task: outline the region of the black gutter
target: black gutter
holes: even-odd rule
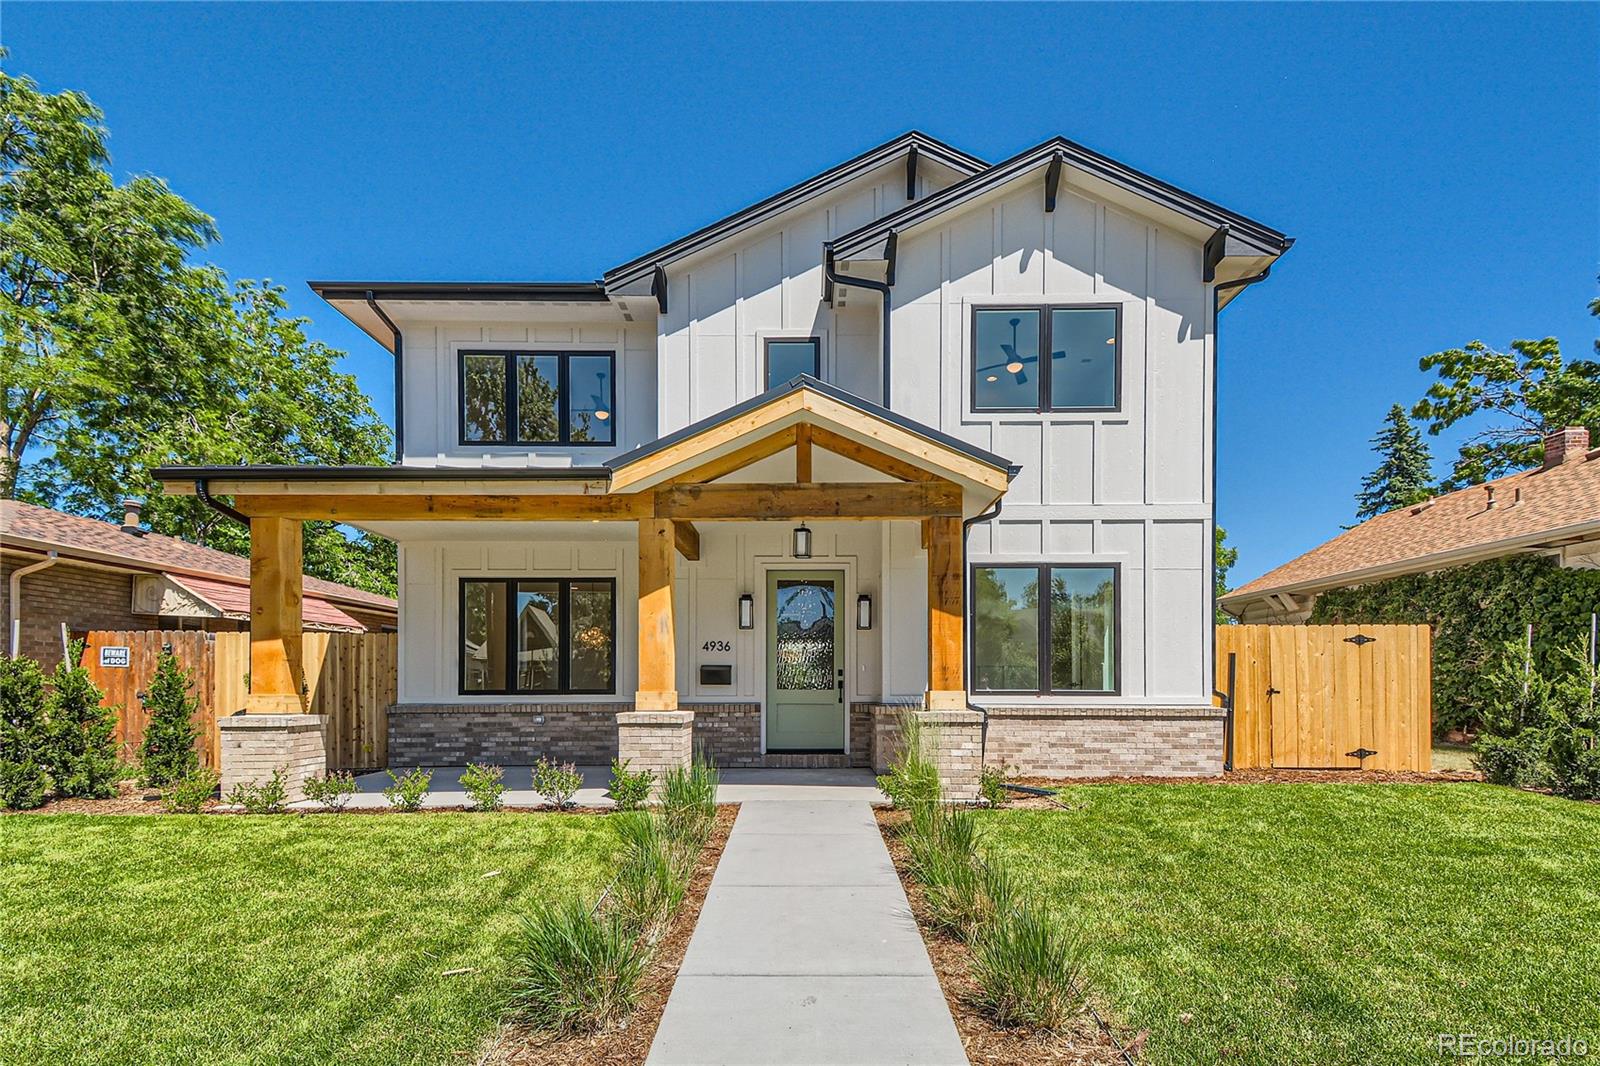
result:
[[[608,298],[601,282],[389,282],[367,281],[307,281],[308,287],[325,300],[364,300],[373,295],[385,299],[441,300],[473,299],[477,300],[605,302]]]
[[[390,330],[393,338],[391,351],[394,358],[394,406],[395,462],[400,463],[403,452],[404,420],[404,373],[403,338],[400,330],[378,303],[373,290],[369,289],[365,293],[365,300],[371,310]]]
[[[962,522],[961,551],[962,580],[964,587],[964,615],[962,622],[964,629],[963,638],[964,656],[963,671],[964,697],[967,708],[984,715],[984,738],[986,743],[987,711],[971,703],[973,646],[969,637],[972,632],[969,622],[974,617],[972,597],[973,587],[968,557],[968,535],[972,526],[981,522],[989,522],[1000,515],[1003,505],[1003,496],[997,497],[990,509]]]
[[[351,481],[374,480],[416,481],[505,480],[609,480],[610,470],[605,467],[503,467],[481,468],[390,466],[335,466],[253,465],[249,466],[172,466],[155,468],[151,474],[158,481],[176,481],[192,479],[254,481],[271,480],[294,481]]]
[[[251,520],[241,512],[231,506],[216,499],[210,494],[206,478],[197,478],[194,483],[196,496],[207,506],[221,514],[242,524],[248,528]]]
[[[884,408],[889,408],[891,379],[890,352],[891,325],[890,316],[890,297],[894,266],[892,255],[894,250],[894,235],[891,230],[886,251],[888,257],[888,275],[891,281],[879,282],[859,277],[842,275],[837,272],[831,244],[825,247],[824,267],[826,280],[830,286],[839,285],[851,285],[873,290],[879,294],[881,302],[882,336],[881,344],[882,362],[882,390],[881,403]],[[831,299],[831,290],[826,295]]]

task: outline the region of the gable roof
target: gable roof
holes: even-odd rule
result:
[[[841,259],[868,249],[894,232],[902,231],[959,206],[1008,181],[1056,159],[1192,219],[1213,230],[1227,226],[1231,240],[1242,242],[1257,254],[1275,256],[1289,249],[1294,240],[1274,229],[1059,136],[1053,138],[835,239],[832,244],[835,256]]]
[[[1556,466],[1526,471],[1443,495],[1423,504],[1378,515],[1221,597],[1225,606],[1243,606],[1244,602],[1276,593],[1318,591],[1406,573],[1416,573],[1600,534],[1600,448]]]
[[[188,583],[185,573],[248,589],[250,566],[249,559],[152,532],[130,533],[113,524],[12,500],[0,500],[0,528],[7,548],[52,549],[90,561],[154,572],[173,571],[180,583]],[[309,576],[304,578],[305,595],[393,615],[397,609],[396,601],[367,591]]]
[[[655,268],[698,251],[739,231],[758,224],[807,200],[832,190],[860,175],[916,150],[919,154],[962,173],[977,174],[989,166],[982,160],[916,130],[912,130],[680,238],[607,271],[604,277],[605,288],[612,290],[650,275]]]

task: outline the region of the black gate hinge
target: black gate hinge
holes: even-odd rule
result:
[[[1344,638],[1345,642],[1351,643],[1359,647],[1369,643],[1376,642],[1377,638],[1362,634],[1358,634],[1354,636]]]
[[[1367,749],[1363,747],[1346,753],[1347,757],[1353,757],[1363,761],[1368,757],[1377,754],[1376,750]]]

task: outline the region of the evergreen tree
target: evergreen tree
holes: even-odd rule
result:
[[[198,771],[199,761],[195,746],[197,735],[192,720],[199,710],[198,700],[191,695],[192,678],[170,651],[164,650],[158,660],[157,669],[145,697],[149,717],[140,751],[142,775],[145,784],[158,787],[175,783]]]
[[[51,774],[57,795],[90,798],[107,798],[115,795],[118,765],[115,732],[116,720],[115,713],[101,705],[102,694],[93,684],[86,669],[81,664],[84,645],[75,642],[68,658],[59,664],[52,679],[52,689],[46,701],[51,739]]]
[[[44,712],[44,673],[32,658],[0,658],[0,808],[25,809],[42,805],[49,783],[47,769],[49,740]]]
[[[1391,407],[1382,429],[1370,442],[1381,458],[1379,466],[1363,480],[1361,490],[1357,495],[1357,519],[1363,520],[1403,507],[1414,505],[1432,496],[1431,455],[1419,432],[1411,423],[1400,405],[1396,404]]]

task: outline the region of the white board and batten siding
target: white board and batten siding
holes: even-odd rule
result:
[[[1187,705],[1211,702],[1210,575],[1212,530],[1212,318],[1210,294],[1201,279],[1201,244],[1190,238],[1062,187],[1054,212],[1046,213],[1038,175],[901,238],[894,295],[892,367],[893,409],[1004,456],[1022,467],[1007,493],[1000,519],[971,529],[968,562],[1120,563],[1121,693],[1117,696],[1048,697],[1036,702]],[[1116,303],[1122,310],[1121,405],[1116,412],[974,413],[971,408],[971,325],[974,306]],[[908,565],[887,574],[895,591],[890,612],[910,610],[925,599],[925,580]],[[893,694],[907,697],[920,689],[915,648],[891,651]],[[916,542],[895,543],[885,556],[898,561]],[[1005,696],[1006,704],[1036,701]]]

